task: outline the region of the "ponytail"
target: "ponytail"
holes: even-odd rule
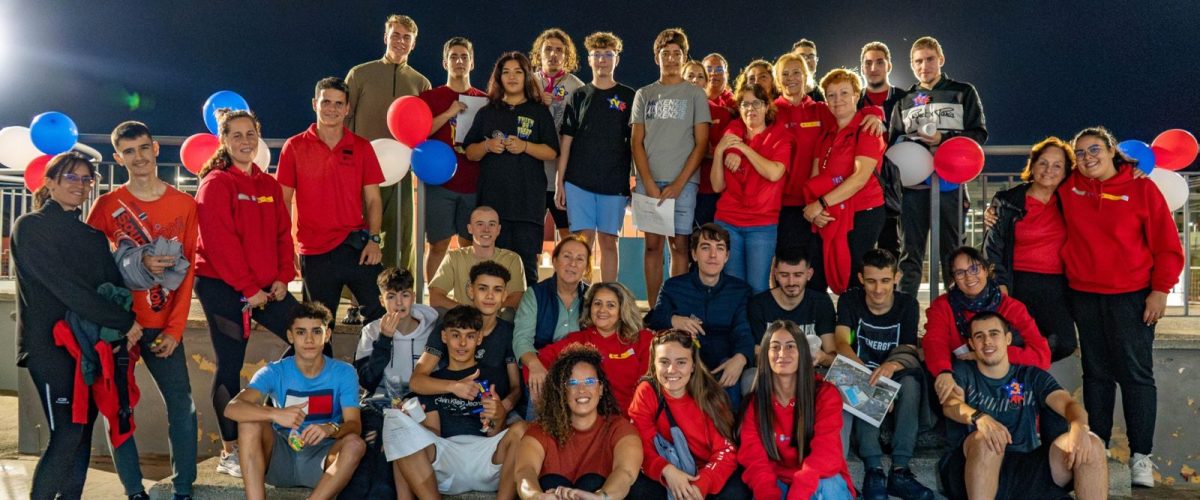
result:
[[[226,146],[222,143],[211,157],[207,160],[198,174],[199,179],[205,178],[208,174],[214,170],[226,170],[233,162]]]
[[[221,140],[220,145],[211,157],[207,160],[198,174],[198,178],[202,179],[214,170],[226,170],[233,164],[233,160],[223,139],[228,133],[229,124],[232,120],[240,118],[247,118],[252,121],[256,132],[261,132],[261,124],[253,112],[247,109],[236,110],[228,108],[220,108],[215,111],[218,124],[218,135]]]
[[[43,183],[44,184],[33,193],[33,207],[35,210],[41,208],[50,197],[50,192],[46,183],[52,179],[46,178]]]

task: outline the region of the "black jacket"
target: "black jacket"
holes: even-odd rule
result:
[[[890,215],[897,216],[902,210],[901,202],[902,198],[902,185],[898,167],[885,157],[877,175],[878,180],[883,188],[885,201],[885,207]],[[888,127],[895,105],[906,93],[903,89],[893,86],[889,86],[888,95],[883,104],[884,114],[884,126]],[[864,108],[868,103],[866,88],[861,92],[858,109]]]
[[[977,91],[971,84],[952,80],[944,72],[939,82],[931,89],[923,89],[916,83],[903,94],[894,108],[888,122],[890,143],[895,144],[908,139],[909,133],[915,136],[920,126],[925,123],[935,123],[943,137],[943,142],[953,137],[962,136],[971,138],[982,146],[986,143],[988,136],[983,108]]]
[[[110,251],[106,235],[80,221],[81,210],[66,210],[54,200],[48,200],[40,209],[17,218],[11,240],[12,257],[16,265],[16,287],[18,298],[17,330],[18,334],[17,366],[26,366],[32,356],[35,361],[57,350],[66,351],[55,345],[51,334],[54,324],[65,318],[68,310],[93,323],[125,333],[133,326],[135,314],[122,308],[99,293],[96,289],[103,283],[124,284],[123,280]]]
[[[998,284],[1006,286],[1011,294],[1013,290],[1012,266],[1014,254],[1015,234],[1015,225],[1028,214],[1025,206],[1026,194],[1031,184],[1027,182],[1010,189],[999,192],[992,198],[991,205],[997,216],[997,222],[985,234],[984,249],[988,259],[994,266],[994,278]],[[1058,197],[1057,191],[1051,196]],[[1057,205],[1061,211],[1061,202]]]
[[[883,103],[884,117],[884,126],[888,127],[895,105],[906,93],[905,89],[889,85],[888,95]],[[869,104],[865,86],[860,95],[860,99],[858,103],[858,110]]]

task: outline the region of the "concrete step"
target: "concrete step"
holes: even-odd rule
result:
[[[926,450],[920,451],[910,460],[910,468],[921,483],[935,491],[935,498],[940,499],[946,498],[940,491],[940,486],[937,466],[939,454]],[[1128,498],[1132,496],[1130,478],[1130,470],[1127,464],[1114,459],[1108,459],[1109,475],[1109,497],[1116,498]],[[859,458],[853,455],[847,458],[849,469],[856,491],[861,491],[862,482],[864,475],[864,466]],[[885,457],[884,462],[885,469],[890,469],[890,458]]]

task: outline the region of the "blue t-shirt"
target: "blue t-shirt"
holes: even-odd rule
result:
[[[975,363],[955,361],[953,375],[955,381],[964,391],[967,405],[977,410],[981,410],[1006,427],[1009,431],[1013,442],[1006,449],[1015,452],[1030,452],[1040,447],[1037,422],[1040,411],[1047,407],[1046,399],[1052,392],[1063,389],[1050,374],[1036,367],[1020,365],[1011,365],[1009,372],[999,379],[990,378],[982,374]],[[949,422],[952,427],[958,428],[963,436],[975,429],[971,426]]]
[[[257,390],[268,397],[274,406],[279,408],[306,403],[306,415],[303,426],[333,422],[342,423],[342,408],[358,408],[358,381],[356,372],[350,364],[326,356],[323,370],[315,377],[309,378],[302,374],[296,365],[294,357],[290,356],[283,359],[269,363],[255,373],[247,387]]]

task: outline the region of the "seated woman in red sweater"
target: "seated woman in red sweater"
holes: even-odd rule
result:
[[[601,358],[600,366],[611,382],[611,392],[617,403],[621,415],[625,415],[633,398],[633,392],[640,378],[647,372],[650,358],[650,344],[653,332],[643,328],[642,317],[632,294],[623,284],[612,282],[593,285],[585,295],[581,315],[581,330],[569,334],[562,339],[541,349],[537,355],[544,366],[551,366],[567,347],[576,344],[589,344],[599,351]]]
[[[644,455],[642,471],[630,492],[630,498],[664,498],[670,493],[675,500],[699,500],[703,498],[743,500],[752,494],[736,473],[737,467],[733,414],[725,391],[700,360],[698,342],[688,333],[677,330],[667,330],[656,334],[651,345],[652,361],[650,368],[635,392],[629,415],[641,437]]]
[[[593,346],[573,344],[564,350],[549,370],[543,395],[537,407],[537,421],[530,426],[522,439],[516,463],[515,477],[519,495],[523,498],[536,498],[615,499],[625,498],[638,475],[643,453],[638,432],[618,410],[609,382],[602,367],[602,355]]]
[[[836,388],[815,375],[809,344],[797,324],[789,320],[776,320],[768,326],[758,353],[755,383],[741,422],[741,446],[738,451],[738,461],[745,469],[742,476],[756,499],[853,499],[854,492],[840,437],[842,425],[842,400]]]
[[[963,245],[946,258],[946,274],[954,278],[954,285],[931,303],[927,311],[926,332],[922,340],[927,369],[935,378],[934,386],[941,404],[960,387],[955,383],[952,373],[953,360],[974,361],[976,357],[967,344],[970,320],[975,314],[985,311],[998,312],[1012,324],[1013,342],[1008,348],[1010,361],[1014,364],[1035,366],[1044,370],[1049,369],[1051,361],[1049,346],[1024,304],[1008,295],[1003,294],[993,276],[993,266],[978,249]]]

